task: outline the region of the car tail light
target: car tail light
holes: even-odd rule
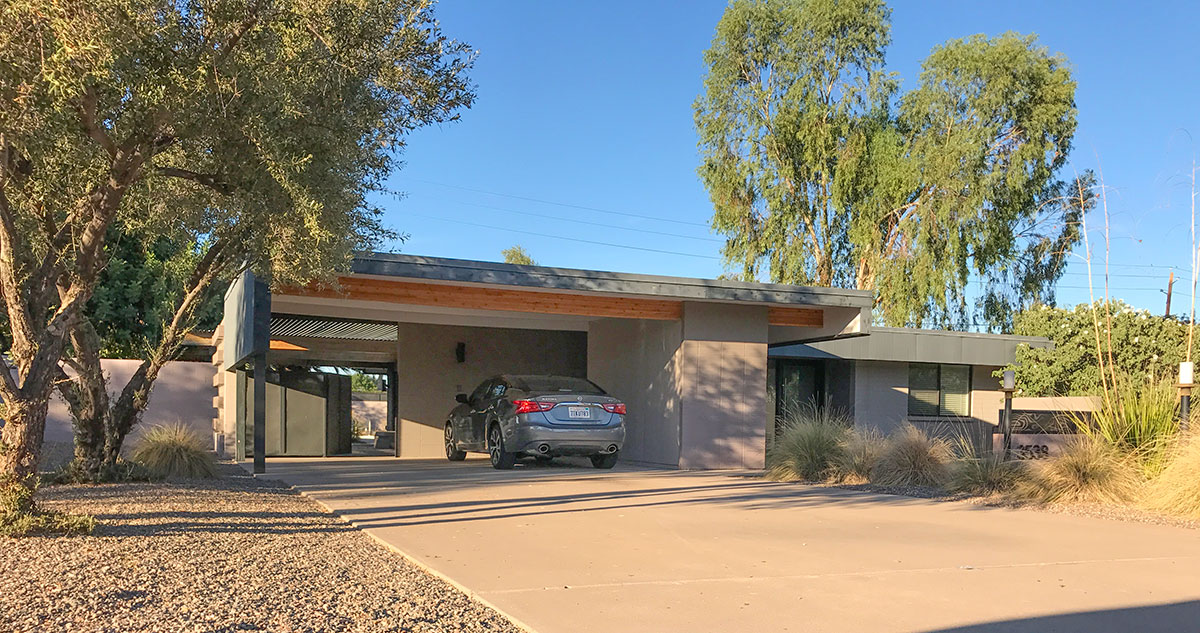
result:
[[[555,402],[543,402],[528,400],[514,400],[513,404],[516,408],[515,413],[519,414],[543,411],[548,411],[555,406]]]
[[[624,415],[626,414],[626,405],[623,403],[616,403],[614,404],[603,404],[602,406],[604,410],[610,413]]]

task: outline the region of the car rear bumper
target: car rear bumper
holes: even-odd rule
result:
[[[595,428],[560,428],[532,425],[522,425],[517,428],[511,443],[514,451],[520,454],[557,456],[566,455],[587,455],[609,453],[622,448],[625,437],[624,424],[617,425]]]

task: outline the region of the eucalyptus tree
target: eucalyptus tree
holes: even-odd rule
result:
[[[714,206],[713,227],[727,237],[723,252],[727,264],[749,279],[765,275],[776,282],[853,287],[877,291],[876,313],[887,324],[965,325],[976,311],[1000,323],[1005,305],[1046,298],[1063,269],[1062,254],[1080,239],[1066,185],[1056,180],[1067,159],[1076,125],[1075,88],[1066,60],[1038,45],[1034,37],[1007,33],[990,39],[979,35],[944,43],[932,50],[913,89],[901,94],[897,75],[886,70],[885,55],[890,39],[890,9],[880,0],[733,0],[720,21],[711,47],[705,53],[704,89],[694,106],[702,160],[698,171]],[[979,307],[969,305],[967,287],[974,281],[984,284]]]
[[[0,440],[0,476],[28,486],[38,465],[48,399],[63,375],[61,357],[75,368],[72,409],[102,423],[91,431],[121,435],[144,407],[158,369],[170,358],[214,281],[249,266],[278,283],[303,283],[343,267],[353,251],[389,237],[369,197],[394,165],[407,133],[421,125],[454,119],[474,98],[465,74],[473,60],[469,48],[442,35],[428,0],[227,0],[10,0],[0,12],[0,285],[10,338],[0,374],[5,423]],[[194,256],[160,336],[133,377],[110,403],[102,384],[94,328],[84,312],[107,260],[109,230],[118,220],[126,231],[165,236],[191,249]]]

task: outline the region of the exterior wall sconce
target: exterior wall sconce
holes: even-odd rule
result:
[[[455,358],[457,363],[465,363],[465,351],[466,347],[464,342],[457,342],[455,349]]]

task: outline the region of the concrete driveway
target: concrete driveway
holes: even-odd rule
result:
[[[1018,511],[766,482],[749,473],[648,470],[622,466],[607,472],[581,466],[531,466],[499,473],[480,460],[459,462],[363,458],[268,461],[268,477],[286,480],[361,527],[540,633],[685,632],[1009,632],[1200,631],[1200,531],[1030,511]]]

